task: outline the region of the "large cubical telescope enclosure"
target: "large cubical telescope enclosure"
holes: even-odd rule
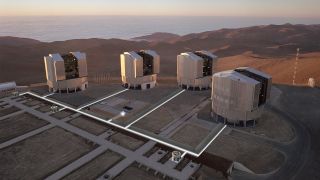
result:
[[[73,92],[86,89],[88,85],[88,79],[86,55],[85,53],[77,52],[72,52],[65,54],[49,54],[49,56],[45,56],[44,58],[46,74],[47,82],[50,91],[57,92]]]
[[[6,82],[4,83],[0,83],[0,97],[2,97],[12,94],[12,93],[16,92],[17,88],[16,82]]]
[[[157,79],[157,75],[160,71],[160,57],[155,51],[149,50],[140,50],[142,51],[137,51],[125,52],[120,55],[121,73],[122,83],[124,87],[132,89],[147,89],[155,87]]]
[[[270,94],[272,82],[272,77],[262,72],[252,68],[243,67],[233,70],[220,72],[213,75],[212,80],[212,108],[214,119],[218,121],[221,121],[227,124],[229,123],[235,125],[243,126],[247,126],[254,125],[256,121],[261,115],[264,106],[270,97]]]
[[[179,86],[185,89],[194,90],[199,90],[208,89],[211,87],[211,83],[212,75],[214,72],[214,68],[218,58],[210,52],[202,50],[202,51],[189,52],[181,53],[181,54],[177,56],[177,81]]]

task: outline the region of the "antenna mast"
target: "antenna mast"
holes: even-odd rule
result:
[[[296,57],[294,68],[293,79],[293,85],[297,84],[295,82],[298,66],[298,62],[300,53],[300,48],[297,48],[297,52]]]

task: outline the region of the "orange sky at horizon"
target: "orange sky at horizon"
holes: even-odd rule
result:
[[[16,0],[0,0],[1,4],[0,9],[0,16],[49,16],[82,15],[125,15],[148,16],[238,16],[271,17],[289,17],[312,18],[320,18],[320,11],[318,10],[320,6],[320,1],[316,0],[284,0],[280,1],[274,0],[265,1],[247,0],[226,0],[222,1],[202,0],[195,1],[193,0],[164,0],[160,1],[154,0],[138,0],[134,1],[126,0],[119,0],[115,1],[107,0],[57,0],[53,1],[45,0],[26,0],[22,1]]]

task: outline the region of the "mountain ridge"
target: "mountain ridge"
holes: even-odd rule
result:
[[[195,33],[164,41],[151,42],[116,39],[101,39],[97,38],[83,39],[76,39],[64,41],[45,42],[24,38],[4,37],[0,37],[0,70],[1,74],[0,78],[0,82],[16,80],[18,83],[27,84],[45,81],[45,73],[44,69],[43,56],[53,53],[64,53],[72,51],[81,51],[87,53],[89,76],[99,73],[107,73],[115,77],[120,77],[120,72],[119,57],[122,52],[143,49],[152,49],[158,52],[161,57],[161,71],[160,76],[169,76],[174,77],[176,73],[176,55],[182,52],[197,50],[208,50],[216,54],[222,60],[229,57],[239,57],[244,54],[243,58],[254,58],[255,60],[272,61],[280,61],[284,59],[289,59],[294,57],[297,48],[300,48],[302,54],[320,52],[320,25],[297,25],[285,24],[283,25],[273,25],[257,26],[234,29],[223,29],[199,33]],[[241,58],[233,59],[235,65],[239,63],[243,66]],[[283,82],[290,82],[286,78]]]

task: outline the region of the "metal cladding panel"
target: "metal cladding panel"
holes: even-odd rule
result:
[[[214,74],[216,70],[216,66],[218,61],[218,57],[216,56],[215,55],[212,63],[212,74]]]
[[[78,60],[79,75],[79,77],[87,77],[88,75],[87,66],[87,62],[84,58],[83,60]]]
[[[189,66],[188,67],[188,62],[184,62],[186,61],[184,56],[182,55],[178,55],[177,58],[177,77],[182,78],[187,78],[188,76],[187,77],[188,73],[187,72],[189,71],[187,70]],[[189,76],[193,76],[191,75],[189,74]]]
[[[77,52],[71,52],[71,54],[72,54],[76,57],[78,61],[79,77],[87,77],[88,75],[87,68],[87,64],[86,55],[85,53]]]
[[[86,60],[86,54],[85,53],[77,52],[71,52],[71,54],[72,54],[79,60]]]
[[[49,55],[52,59],[50,60],[55,61],[64,61],[60,54],[56,53],[54,54],[49,54]]]
[[[253,102],[253,98],[252,97],[254,88],[251,84],[247,84],[242,82],[228,79],[229,82],[230,80],[229,102],[230,100],[229,107],[230,108],[241,110],[251,110],[253,106],[252,107]]]
[[[125,68],[125,76],[128,78],[134,78],[143,76],[143,61],[142,57],[137,54],[138,53],[131,51],[133,52],[125,52],[121,58],[124,58]]]
[[[272,77],[270,75],[258,70],[257,70],[253,68],[247,67],[240,67],[236,69],[240,69],[245,70],[257,75],[266,78],[264,79],[268,79],[267,80],[268,85],[266,95],[266,100],[270,99],[270,95],[272,83]]]
[[[246,114],[246,119],[244,120],[249,120],[256,119],[260,117],[262,112],[263,112],[264,108],[264,106],[259,106],[261,107],[254,109],[256,110],[250,111],[249,110]]]
[[[178,55],[177,58],[177,77],[180,78],[178,77],[183,77],[184,73],[183,62],[182,58],[184,58],[180,55]]]
[[[178,68],[177,73],[178,77],[192,80],[203,77],[202,76],[203,72],[202,68],[203,60],[200,59],[198,60],[191,59],[189,56],[185,55],[178,55],[177,58],[177,66]]]
[[[252,99],[253,97],[253,106],[254,110],[256,108],[258,108],[259,103],[259,99],[261,87],[262,86],[260,82],[259,84],[256,84],[253,95]]]
[[[126,77],[126,70],[127,72],[126,65],[126,56],[125,58],[126,55],[125,54],[121,54],[120,56],[120,60],[121,72],[121,77]]]
[[[153,70],[154,74],[159,74],[160,72],[160,57],[161,56],[158,55],[154,56],[153,62],[154,60],[153,65]]]
[[[202,51],[196,51],[199,52],[208,56],[212,58],[212,59],[216,59],[219,58],[210,52],[205,50],[200,50]]]
[[[134,59],[127,53],[123,54],[122,53],[120,57],[121,59],[121,75],[127,77],[131,78],[135,77],[135,70]]]
[[[190,61],[189,60],[187,56],[181,55],[183,56],[179,56],[179,60],[181,69],[181,73],[180,76],[184,78],[190,79],[194,79],[195,77],[195,75],[193,69],[192,62]]]
[[[253,99],[255,92],[255,84],[248,84],[225,77],[219,77],[213,76],[212,93],[212,107],[215,112],[220,115],[229,119],[247,119],[247,113],[253,110]]]
[[[270,98],[271,90],[272,84],[272,80],[271,76],[268,80],[268,84],[267,93],[267,100],[271,99]]]
[[[135,75],[136,79],[138,77],[142,77],[143,75],[143,62],[142,58],[138,59],[134,59],[134,65]]]
[[[46,56],[45,55],[44,60],[46,75],[46,79],[49,81],[56,81],[54,72],[54,68],[53,64],[52,59],[50,56]]]
[[[202,78],[203,76],[203,59],[193,62],[195,63],[196,70],[195,68],[196,78]]]
[[[64,61],[56,61],[52,62],[54,63],[54,70],[55,80],[57,81],[61,80],[65,80],[66,79],[65,72]]]
[[[180,55],[178,55],[177,58],[177,79],[179,83],[179,80],[182,74],[181,69],[182,68],[181,65]]]

